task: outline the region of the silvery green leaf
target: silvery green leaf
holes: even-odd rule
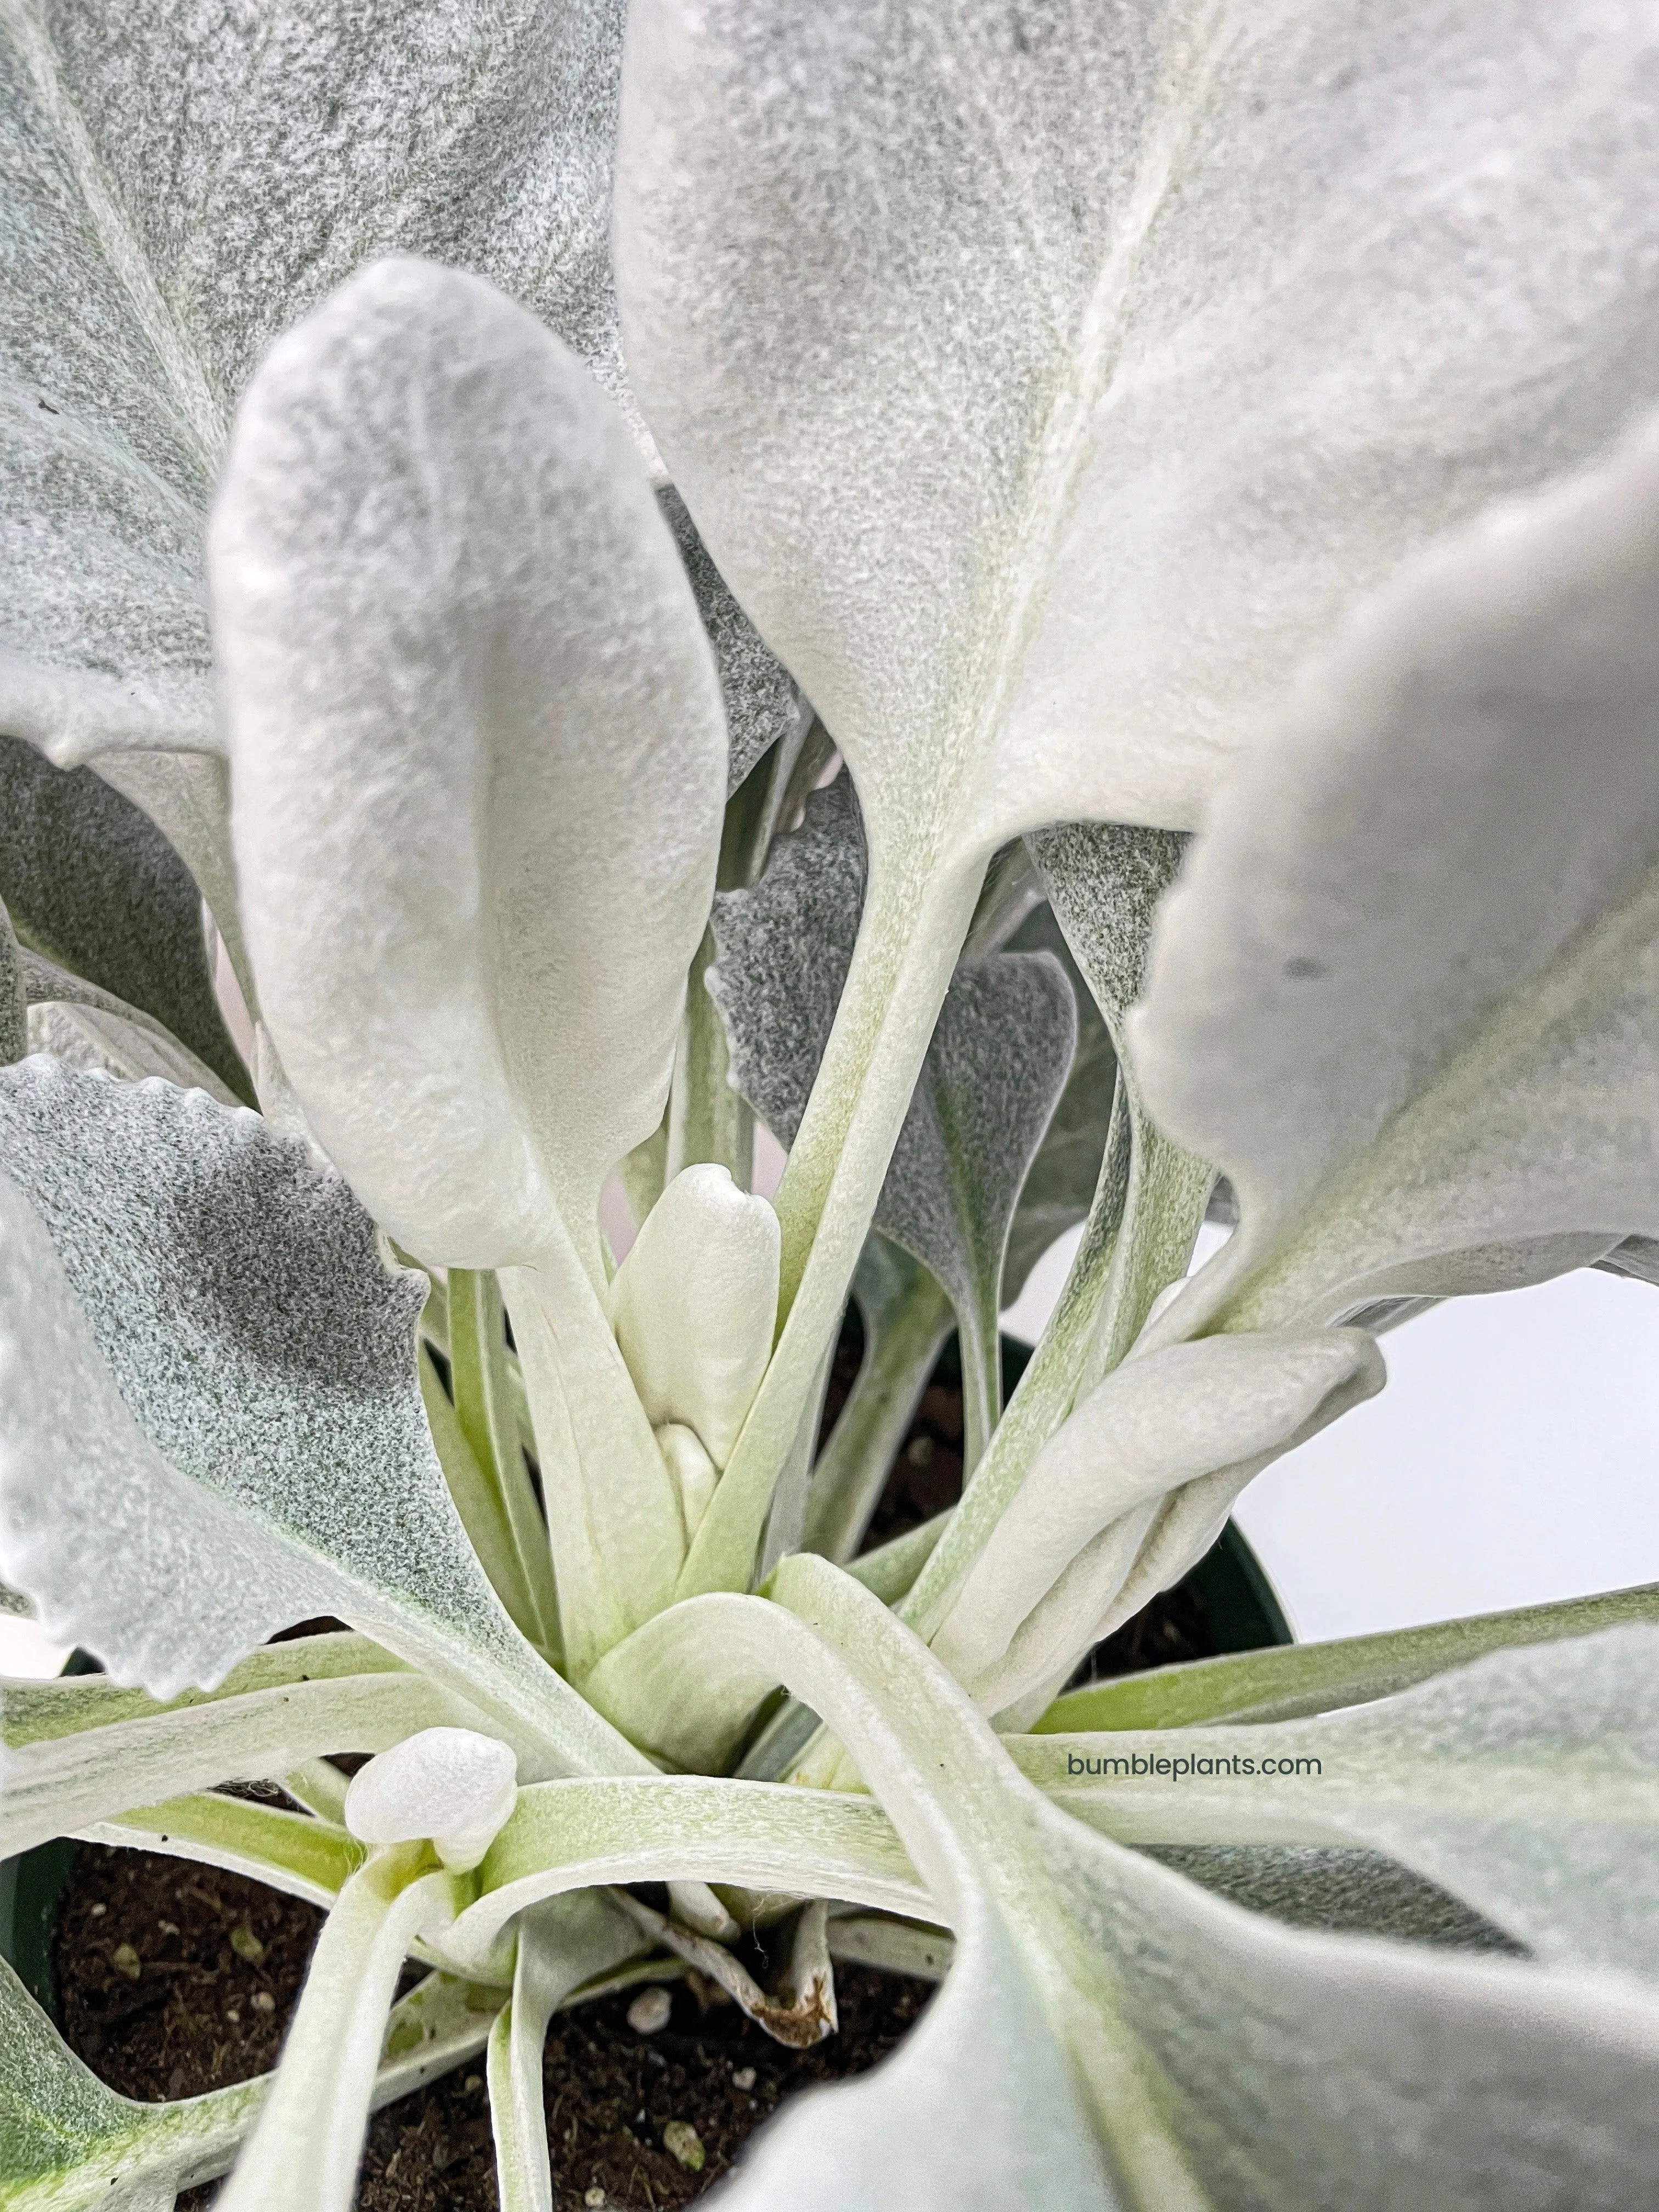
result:
[[[1146,1006],[1131,1021],[1132,1052],[1152,1105],[1176,1135],[1216,1161],[1237,1190],[1243,1218],[1230,1245],[1159,1328],[1329,1318],[1382,1296],[1506,1287],[1590,1261],[1629,1235],[1659,1232],[1653,1113],[1659,1090],[1659,757],[1654,704],[1659,653],[1650,612],[1659,572],[1659,427],[1650,420],[1588,470],[1525,501],[1501,506],[1408,562],[1304,673],[1275,737],[1218,797],[1189,867],[1160,920]]]
[[[1048,16],[911,0],[875,19],[855,0],[801,12],[785,0],[651,0],[630,16],[617,163],[616,255],[629,371],[670,469],[720,569],[823,717],[857,775],[878,847],[927,833],[988,852],[1017,830],[1079,817],[1191,826],[1222,765],[1257,737],[1293,666],[1344,606],[1422,536],[1596,450],[1642,392],[1655,315],[1653,156],[1642,128],[1647,22],[1584,0],[1540,13],[1523,0],[1459,12],[1413,0],[1380,26],[1364,6],[1203,12],[1176,1]]]
[[[683,500],[672,487],[662,487],[657,493],[659,506],[674,537],[714,650],[719,672],[730,743],[726,796],[734,793],[764,753],[775,743],[799,732],[805,711],[799,692],[788,673],[766,646],[736,600],[703,545]]]
[[[335,1822],[223,1794],[217,1790],[180,1795],[89,1821],[71,1832],[76,1838],[119,1849],[133,1849],[228,1871],[327,1909],[368,1856],[365,1847]]]
[[[1156,1297],[1186,1273],[1213,1175],[1205,1162],[1170,1141],[1146,1108],[1133,1066],[1124,1057],[1125,1019],[1143,990],[1155,914],[1178,870],[1188,840],[1177,834],[1121,825],[1075,823],[1042,830],[1027,841],[1054,911],[1109,1031],[1121,1073],[1133,1135],[1129,1182],[1124,1200],[1123,1231],[1112,1249],[1113,1273],[1089,1358],[1079,1379],[1085,1386],[1119,1364],[1137,1336]]]
[[[1020,1194],[1005,1258],[1001,1297],[1006,1307],[1018,1297],[1035,1262],[1061,1235],[1087,1217],[1098,1182],[1115,1094],[1117,1066],[1109,1033],[1050,906],[1046,902],[1036,908],[1007,941],[1014,951],[1047,951],[1060,962],[1072,984],[1078,1017],[1078,1041],[1067,1079]]]
[[[1206,1165],[1168,1140],[1145,1109],[1133,1070],[1122,1059],[1121,1036],[1126,1012],[1139,994],[1155,910],[1180,861],[1185,840],[1174,833],[1118,825],[1069,824],[1032,836],[1026,844],[1119,1062],[1097,1180],[1081,1241],[1042,1341],[984,1460],[974,1473],[952,1523],[905,1602],[905,1618],[929,1637],[940,1626],[964,1575],[988,1541],[1032,1462],[1079,1401],[1121,1364],[1159,1296],[1187,1270],[1212,1176]],[[1183,1571],[1180,1557],[1202,1529],[1182,1526],[1135,1570],[1156,1590]],[[1138,1542],[1153,1528],[1150,1513],[1139,1532],[1120,1528],[1113,1543]]]
[[[3,902],[0,900],[0,1064],[6,1064],[26,1056],[30,1048],[27,1022],[28,994],[23,972],[22,957]]]
[[[213,1693],[195,1692],[161,1705],[98,1676],[0,1686],[0,1853],[11,1857],[49,1838],[131,1808],[225,1782],[277,1778],[302,1761],[332,1752],[379,1752],[421,1729],[438,1724],[477,1726],[477,1711],[362,1638],[336,1636],[273,1647],[273,1654],[304,1653],[303,1664],[273,1665],[263,1652],[241,1663]]]
[[[121,1080],[137,1082],[156,1077],[181,1088],[203,1090],[222,1105],[233,1109],[242,1103],[214,1073],[152,1018],[32,954],[23,954],[22,967],[30,997],[25,1029],[25,1050],[49,1054],[68,1066],[85,1073],[99,1069]]]
[[[121,2212],[171,2212],[175,2190],[221,2171],[264,2098],[267,2084],[263,2077],[179,2105],[159,2106],[135,2102],[110,2090],[74,2055],[5,1960],[0,1958],[0,2170],[9,2212],[88,2212],[94,2206]]]
[[[0,1471],[0,1571],[32,1597],[46,1631],[95,1651],[113,1677],[166,1697],[191,1682],[210,1686],[277,1626],[323,1613],[347,1619],[489,1711],[533,1772],[638,1763],[514,1631],[465,1540],[431,1446],[414,1373],[420,1279],[382,1264],[371,1224],[341,1180],[252,1115],[155,1082],[131,1087],[35,1059],[0,1073],[0,1304],[7,1379]]]
[[[1626,1238],[1601,1257],[1595,1264],[1605,1270],[1650,1284],[1659,1284],[1659,1238],[1638,1236]]]
[[[177,854],[143,811],[88,769],[62,771],[15,737],[0,737],[0,890],[25,945],[156,1020],[246,1102],[253,1095],[218,1007],[204,944],[200,891]]]
[[[653,1881],[720,1882],[786,1894],[806,1890],[915,1917],[930,1916],[930,1895],[885,1815],[861,1793],[811,1793],[779,1785],[690,1775],[656,1775],[527,1786],[477,1873],[478,1899],[465,1906],[442,1942],[459,1971],[471,1973],[486,1965],[514,1916],[544,1899],[600,1885]],[[765,1609],[761,1601],[722,1594],[693,1601],[704,1607]]]
[[[1618,1592],[1364,1636],[1236,1654],[1102,1682],[1059,1698],[1034,1726],[1038,1734],[1181,1727],[1215,1722],[1255,1723],[1291,1718],[1356,1705],[1389,1695],[1498,1650],[1589,1635],[1614,1626],[1659,1621],[1659,1583]]]
[[[786,1150],[793,1145],[821,1062],[850,963],[865,895],[866,866],[859,804],[849,778],[843,775],[807,796],[800,827],[779,840],[759,884],[748,890],[716,894],[711,923],[718,953],[707,984],[725,1022],[734,1085]]]
[[[550,2014],[577,1987],[616,1968],[642,1948],[642,1938],[625,1913],[599,1889],[570,1893],[526,1911],[518,1925],[513,1994],[490,2029],[487,2070],[501,2212],[555,2212],[544,2080],[544,2051]]]
[[[962,964],[946,994],[874,1216],[877,1226],[928,1267],[952,1299],[962,1346],[967,1463],[978,1461],[1001,1409],[999,1333],[1004,1255],[1017,1203],[1071,1066],[1077,1036],[1076,1002],[1065,973],[1051,954],[1009,951]]]
[[[1224,1516],[1231,1499],[1263,1467],[1382,1386],[1382,1358],[1365,1333],[1348,1329],[1291,1337],[1240,1336],[1169,1347],[1126,1362],[1086,1397],[1032,1462],[931,1642],[935,1650],[987,1711],[998,1713],[1067,1674],[1089,1647],[1139,1607],[1136,1562],[1170,1493],[1201,1489],[1210,1504],[1203,1525]],[[1182,1559],[1170,1580],[1192,1563]]]
[[[1010,1738],[1023,1771],[1048,1788],[1062,1805],[1122,1840],[1159,1843],[1345,1843],[1376,1848],[1468,1904],[1547,1961],[1654,1978],[1659,1971],[1659,1737],[1650,1696],[1659,1628],[1648,1624],[1492,1654],[1413,1688],[1344,1712],[1258,1727]]]
[[[1410,1873],[1381,1853],[1352,1847],[1282,1845],[1212,1846],[1150,1846],[1149,1856],[1216,1894],[1294,1928],[1391,1937],[1459,1949],[1517,1954],[1525,1948],[1436,1885]]]
[[[397,1239],[425,1259],[477,1267],[539,1262],[557,1237],[556,1210],[598,1280],[597,1199],[605,1174],[660,1120],[689,966],[706,921],[718,849],[726,742],[712,658],[684,574],[620,417],[569,353],[524,312],[477,280],[414,261],[386,261],[359,276],[270,351],[243,398],[210,540],[216,644],[223,665],[241,912],[265,1021],[317,1136]]]
[[[377,1852],[345,1885],[323,1925],[266,2100],[217,2203],[228,2212],[343,2212],[352,2205],[380,2051],[403,1963],[414,1939],[444,1927],[454,1913],[456,1883],[446,1873],[414,1874],[394,1851]]]
[[[994,1357],[1003,1254],[1015,1203],[1072,1060],[1077,1027],[1073,990],[1050,954],[995,953],[961,966],[947,994],[875,1209],[875,1225],[927,1266],[951,1297],[963,1338],[964,1383],[975,1437],[981,1444],[999,1410],[986,1379]],[[783,1144],[793,1144],[822,1059],[850,963],[864,901],[865,865],[859,801],[845,775],[809,799],[801,830],[781,842],[757,890],[717,896],[713,925],[720,956],[709,985],[726,1020],[734,1082]]]
[[[178,2102],[143,2105],[112,2093],[72,2054],[5,1961],[0,1960],[0,2163],[9,2212],[170,2212],[177,2191],[223,2174],[269,2091],[269,2075]],[[489,2015],[475,2008],[477,1991],[443,1974],[429,1975],[392,2008],[372,2101],[378,2109],[475,2055],[489,2033]]]
[[[215,748],[199,533],[236,395],[269,343],[366,260],[390,252],[428,252],[485,275],[560,332],[618,398],[625,398],[605,242],[623,9],[616,0],[562,0],[556,6],[380,1],[321,13],[289,0],[219,23],[205,40],[187,16],[100,0],[15,0],[0,17],[0,161],[9,217],[0,270],[0,387],[5,390],[4,473],[11,490],[0,536],[7,622],[0,658],[0,721],[68,762],[125,746]]]
[[[1518,2203],[1632,2209],[1643,2203],[1657,2139],[1651,2090],[1659,2065],[1659,2004],[1613,1978],[1291,1930],[1226,1904],[1038,1801],[944,1668],[886,1611],[823,1561],[797,1558],[780,1568],[772,1592],[810,1633],[799,1644],[759,1612],[745,1616],[794,1691],[836,1729],[957,1928],[959,1951],[945,1995],[973,1954],[976,1918],[989,1913],[1012,1931],[1051,2031],[1060,2040],[1128,2203],[1257,2212],[1284,2204],[1377,2212],[1442,2203],[1494,2212]],[[1011,2201],[997,2127],[975,2132],[974,2113],[912,2109],[880,2146],[909,2201],[987,2207]],[[945,2128],[974,2134],[981,2165],[948,2197],[932,2196],[928,2169]],[[986,2002],[955,2027],[951,2057],[963,2067],[998,2007]]]

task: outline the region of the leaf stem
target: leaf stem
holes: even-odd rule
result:
[[[675,1595],[749,1587],[770,1498],[840,1314],[973,907],[979,878],[974,868],[933,875],[915,866],[872,872],[870,893],[834,1028],[777,1198],[783,1233],[780,1339],[731,1461],[691,1545]]]
[[[559,1646],[558,1607],[547,1528],[529,1479],[508,1374],[505,1316],[500,1285],[494,1273],[452,1267],[448,1276],[450,1354],[457,1422],[478,1465],[499,1499],[530,1620],[520,1623],[532,1641],[545,1651]]]

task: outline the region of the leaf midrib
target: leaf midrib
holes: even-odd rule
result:
[[[161,371],[184,425],[188,428],[210,480],[216,478],[228,439],[227,415],[214,394],[201,359],[173,313],[111,185],[82,118],[63,83],[57,58],[35,0],[0,0],[0,26],[9,31],[28,71],[38,99],[82,195],[82,201],[106,262],[117,276]]]

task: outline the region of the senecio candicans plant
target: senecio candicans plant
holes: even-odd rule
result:
[[[483,2047],[507,2212],[551,2203],[540,2057],[550,2011],[595,1989],[696,1970],[787,2042],[834,2027],[834,1958],[949,1970],[920,2027],[884,2067],[792,2106],[726,2187],[733,2208],[1644,2207],[1659,2161],[1659,1603],[1650,1591],[1065,1690],[1081,1656],[1202,1554],[1252,1474],[1382,1383],[1377,1334],[1425,1302],[1597,1265],[1659,1277],[1659,270],[1658,27],[1638,0],[3,0],[5,936],[0,1106],[0,1571],[18,1604],[104,1673],[6,1690],[0,1851],[86,1836],[232,1866],[330,1908],[275,2075],[193,2100],[141,2106],[98,2084],[7,1972],[0,1980],[0,2204],[147,2212],[233,2166],[222,2212],[345,2208],[370,2106]],[[957,1509],[874,1551],[860,1548],[890,1456],[948,1330],[962,1345],[969,1480]],[[1003,1413],[995,1316],[1036,1251],[1085,1222],[1059,1309]],[[814,1466],[826,1371],[849,1294],[864,1316],[864,1368]],[[237,1060],[210,989],[202,900],[251,1015],[252,1061]],[[618,1165],[640,1234],[616,1265],[599,1201]],[[757,1117],[788,1148],[775,1201],[750,1192]],[[1237,1228],[1188,1276],[1220,1177]],[[782,1967],[763,1988],[733,1946],[758,1925]],[[216,1786],[278,1778],[295,1809]]]

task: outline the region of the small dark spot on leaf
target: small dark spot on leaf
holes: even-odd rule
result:
[[[1316,958],[1306,956],[1293,956],[1285,961],[1282,971],[1285,977],[1295,980],[1314,979],[1322,977],[1328,972],[1326,963]]]

